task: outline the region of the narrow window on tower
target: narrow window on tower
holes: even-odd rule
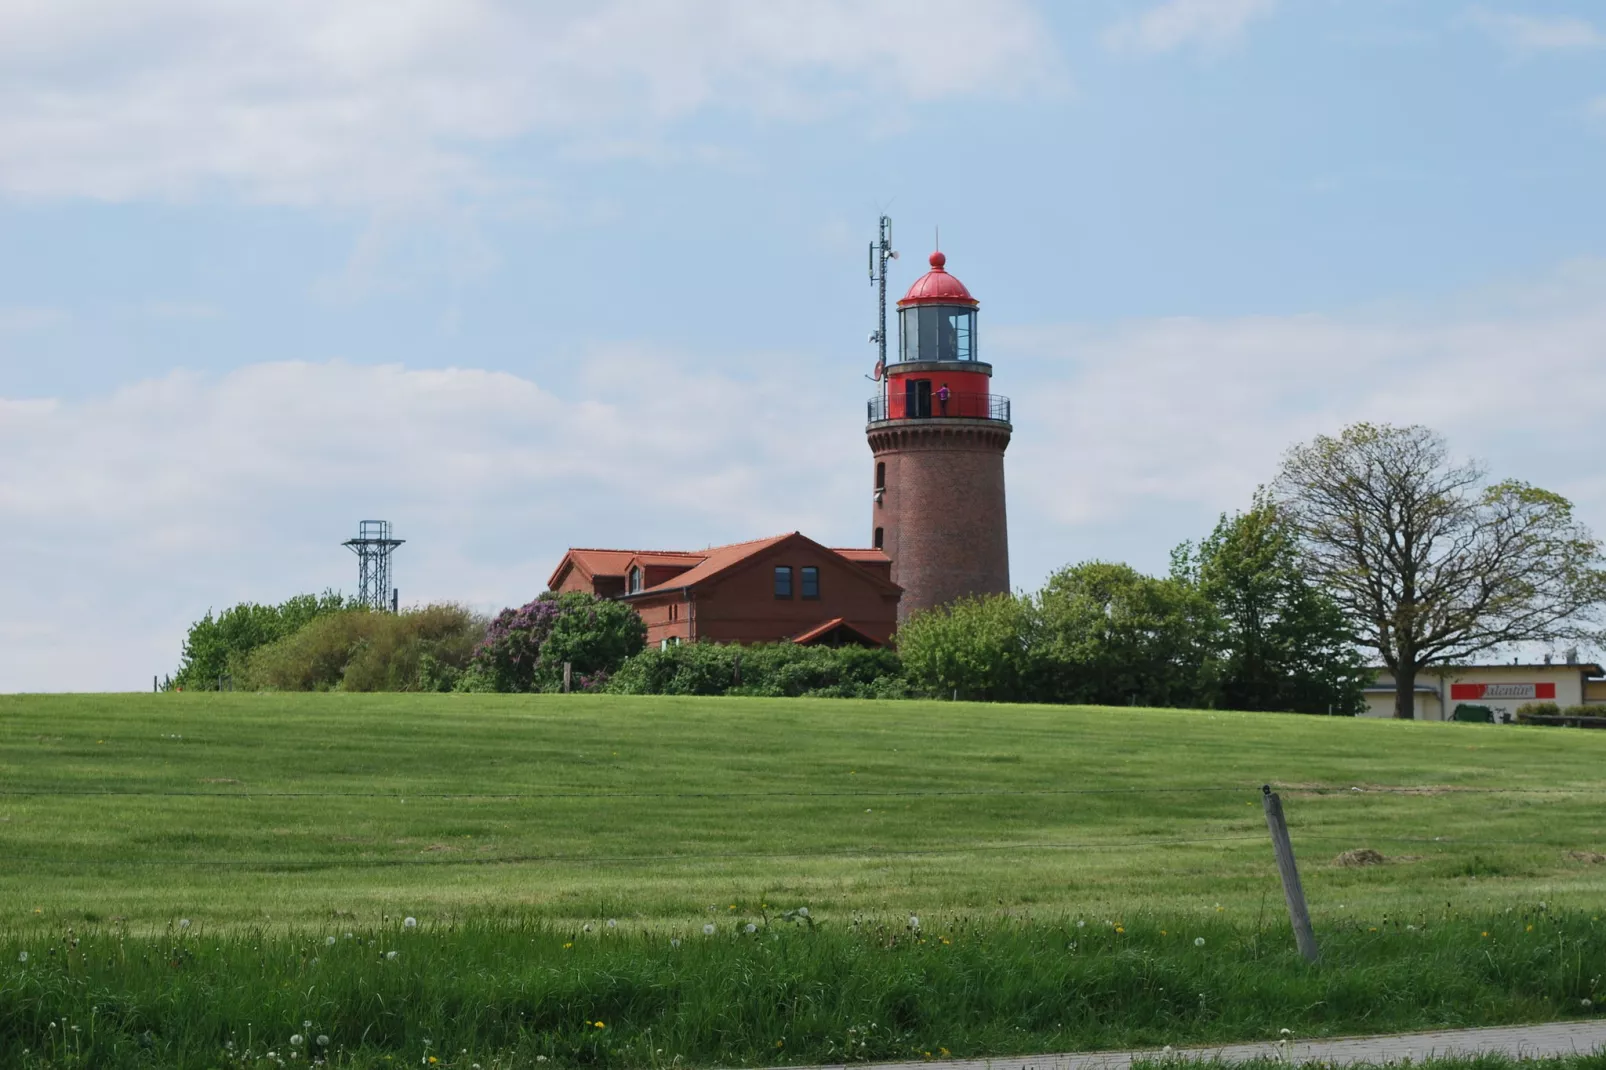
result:
[[[774,569],[774,590],[776,599],[789,599],[793,598],[792,587],[792,577],[793,571],[790,566],[779,566]]]
[[[820,595],[819,572],[818,568],[813,566],[803,566],[801,570],[800,580],[801,584],[801,598],[806,599],[819,599]]]
[[[944,327],[945,355],[950,351],[947,343],[951,340],[952,359],[963,361],[975,360],[974,331],[974,321],[975,313],[971,311],[953,311],[947,313],[947,322]]]
[[[886,467],[885,462],[877,462],[875,473],[875,489],[880,490],[885,489],[886,481]]]
[[[873,545],[875,549],[880,550],[884,548],[884,529],[880,527],[875,527],[873,535]]]

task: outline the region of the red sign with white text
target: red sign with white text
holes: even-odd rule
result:
[[[1451,700],[1504,699],[1533,700],[1538,699],[1555,699],[1557,686],[1553,683],[1520,683],[1464,684],[1451,684]]]

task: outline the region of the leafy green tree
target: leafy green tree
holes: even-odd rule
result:
[[[1173,554],[1173,578],[1194,584],[1214,608],[1220,625],[1217,634],[1219,703],[1232,709],[1354,714],[1364,706],[1362,690],[1370,676],[1337,603],[1307,577],[1301,566],[1298,536],[1285,512],[1263,491],[1247,512],[1221,517],[1213,532],[1196,547],[1186,543]]]
[[[1180,579],[1145,576],[1127,565],[1094,561],[1066,568],[1054,574],[1035,598],[1040,641],[1034,662],[1039,681],[1036,691],[1047,701],[1112,705],[1179,706],[1213,706],[1218,701],[1216,642],[1220,625],[1213,607],[1194,585]]]
[[[647,628],[636,610],[624,602],[598,598],[582,593],[577,596],[565,595],[558,601],[563,610],[553,622],[549,633],[539,649],[536,683],[542,690],[558,690],[561,686],[563,663],[570,662],[572,674],[590,679],[613,673],[630,657],[643,650]]]
[[[646,629],[635,609],[625,603],[602,599],[586,592],[544,593],[522,607],[504,609],[491,621],[470,665],[457,686],[459,690],[507,692],[555,691],[561,686],[562,662],[571,661],[572,672],[590,677],[613,672],[644,644]]]
[[[241,681],[249,688],[295,691],[450,691],[467,665],[485,633],[485,620],[468,609],[453,605],[431,605],[394,614],[370,612],[360,608],[320,614],[294,632],[257,649],[248,657]]]
[[[1354,644],[1376,652],[1395,678],[1397,718],[1413,718],[1416,676],[1431,666],[1463,662],[1513,645],[1567,641],[1597,644],[1606,583],[1601,546],[1563,496],[1517,481],[1490,482],[1477,464],[1451,462],[1442,437],[1429,428],[1360,424],[1291,449],[1275,487],[1299,536],[1303,571],[1338,602]]]
[[[910,687],[918,692],[943,697],[955,695],[962,699],[1002,702],[1033,701],[1037,696],[1040,673],[1037,663],[1038,612],[1032,598],[1006,594],[963,598],[913,615],[899,626],[895,641]]]
[[[292,634],[319,616],[357,607],[356,600],[327,589],[322,595],[304,594],[295,596],[276,606],[244,602],[223,611],[215,617],[211,610],[200,620],[191,625],[183,645],[181,666],[168,682],[171,688],[207,689],[215,687],[219,678],[225,674],[236,675],[245,671],[247,657],[256,649]]]

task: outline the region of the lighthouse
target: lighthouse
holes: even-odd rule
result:
[[[904,589],[898,618],[967,596],[1009,592],[1004,456],[1012,433],[1010,399],[991,393],[992,366],[978,359],[977,300],[946,267],[946,256],[939,250],[929,257],[930,268],[897,303],[899,344],[876,373],[883,391],[868,403],[867,439],[874,458],[872,543],[891,558],[891,580]]]

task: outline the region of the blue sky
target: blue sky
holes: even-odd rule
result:
[[[915,279],[938,225],[950,267],[982,300],[981,345],[1017,415],[1008,468],[1014,582],[1031,588],[1056,566],[1097,556],[1152,569],[1270,478],[1286,446],[1361,418],[1434,425],[1457,453],[1571,496],[1584,520],[1606,533],[1596,395],[1606,372],[1606,12],[1583,2],[1365,0],[1100,0],[1054,5],[891,0],[790,5],[630,0],[572,6],[478,0],[72,3],[0,2],[0,560],[0,689],[129,689],[174,666],[184,626],[209,607],[355,582],[355,561],[338,545],[363,517],[389,517],[409,541],[396,560],[405,602],[450,598],[490,609],[532,597],[567,544],[693,547],[795,529],[838,545],[867,541],[870,461],[861,433],[874,310],[863,250],[883,207],[894,217],[899,286]]]

